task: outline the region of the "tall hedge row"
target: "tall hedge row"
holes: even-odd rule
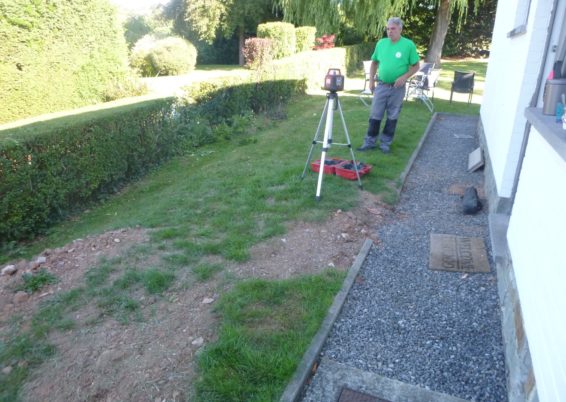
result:
[[[115,9],[105,0],[0,0],[0,115],[0,123],[54,111],[58,111],[94,103],[101,101],[107,89],[124,78],[127,72],[127,48],[122,31],[115,16]]]
[[[269,22],[267,23],[259,24],[257,27],[257,37],[271,39],[273,43],[274,53],[274,58],[281,58],[289,56],[296,53],[296,43],[295,28],[293,24],[284,22]]]
[[[89,203],[114,192],[133,179],[142,175],[154,166],[189,148],[216,141],[215,127],[221,125],[225,127],[238,115],[251,111],[260,112],[286,102],[293,93],[305,91],[301,81],[283,81],[241,82],[232,85],[204,83],[194,89],[192,102],[175,102],[171,99],[155,100],[38,123],[0,132],[0,250],[10,242],[33,238],[69,214],[85,208]]]
[[[295,28],[296,44],[296,51],[298,52],[307,51],[312,49],[315,43],[316,31],[316,27],[312,26],[304,26]]]
[[[19,128],[1,132],[0,146],[0,239],[5,241],[31,238],[69,213],[76,211],[89,202],[105,194],[111,193],[125,183],[142,174],[152,166],[169,157],[175,152],[176,141],[170,122],[171,100],[158,100],[75,116],[70,116],[49,122],[37,123]]]

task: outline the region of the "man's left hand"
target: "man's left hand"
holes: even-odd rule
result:
[[[395,81],[394,86],[396,88],[398,88],[404,86],[407,80],[405,77],[401,76]]]

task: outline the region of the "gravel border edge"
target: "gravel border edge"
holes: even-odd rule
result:
[[[421,149],[437,119],[442,113],[435,112],[431,118],[417,146],[413,152],[403,172],[401,173],[400,178],[401,184],[398,189],[398,196],[402,191],[409,173],[413,166],[414,162],[419,154]]]
[[[303,387],[313,371],[323,345],[334,323],[342,308],[350,289],[354,283],[355,279],[369,252],[373,243],[370,239],[366,239],[355,260],[351,267],[339,293],[335,296],[334,301],[327,314],[321,326],[316,334],[298,366],[293,377],[287,386],[279,402],[296,402],[302,395]]]

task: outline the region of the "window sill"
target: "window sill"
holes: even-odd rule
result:
[[[555,121],[555,115],[544,115],[541,108],[527,108],[525,111],[525,116],[530,124],[534,127],[549,144],[558,154],[566,163],[566,130],[562,130],[562,124]]]

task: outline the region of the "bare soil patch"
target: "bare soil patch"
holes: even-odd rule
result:
[[[87,306],[76,312],[75,320],[79,323],[74,330],[51,333],[50,342],[57,347],[56,355],[36,370],[28,381],[23,392],[24,401],[173,401],[190,400],[196,374],[195,357],[205,345],[215,341],[218,322],[213,313],[214,304],[223,292],[227,291],[232,283],[218,275],[215,279],[203,283],[181,277],[163,296],[141,296],[143,319],[125,324],[108,317],[101,321],[89,322],[95,306]],[[284,279],[306,274],[315,274],[331,267],[345,271],[350,267],[367,237],[378,243],[375,231],[390,209],[371,193],[363,192],[360,207],[346,212],[338,210],[324,223],[297,222],[289,226],[286,234],[252,247],[250,260],[243,264],[221,261],[227,272],[238,278]],[[19,316],[29,319],[40,303],[56,294],[81,285],[86,271],[92,268],[101,257],[119,256],[135,245],[149,241],[148,231],[141,229],[124,229],[77,240],[59,249],[47,250],[33,260],[11,263],[17,267],[16,274],[0,276],[0,335],[7,332],[12,317]],[[21,274],[43,268],[60,278],[58,283],[47,286],[39,292],[28,296],[14,291],[16,284],[21,282]],[[5,366],[1,370],[11,370]]]

